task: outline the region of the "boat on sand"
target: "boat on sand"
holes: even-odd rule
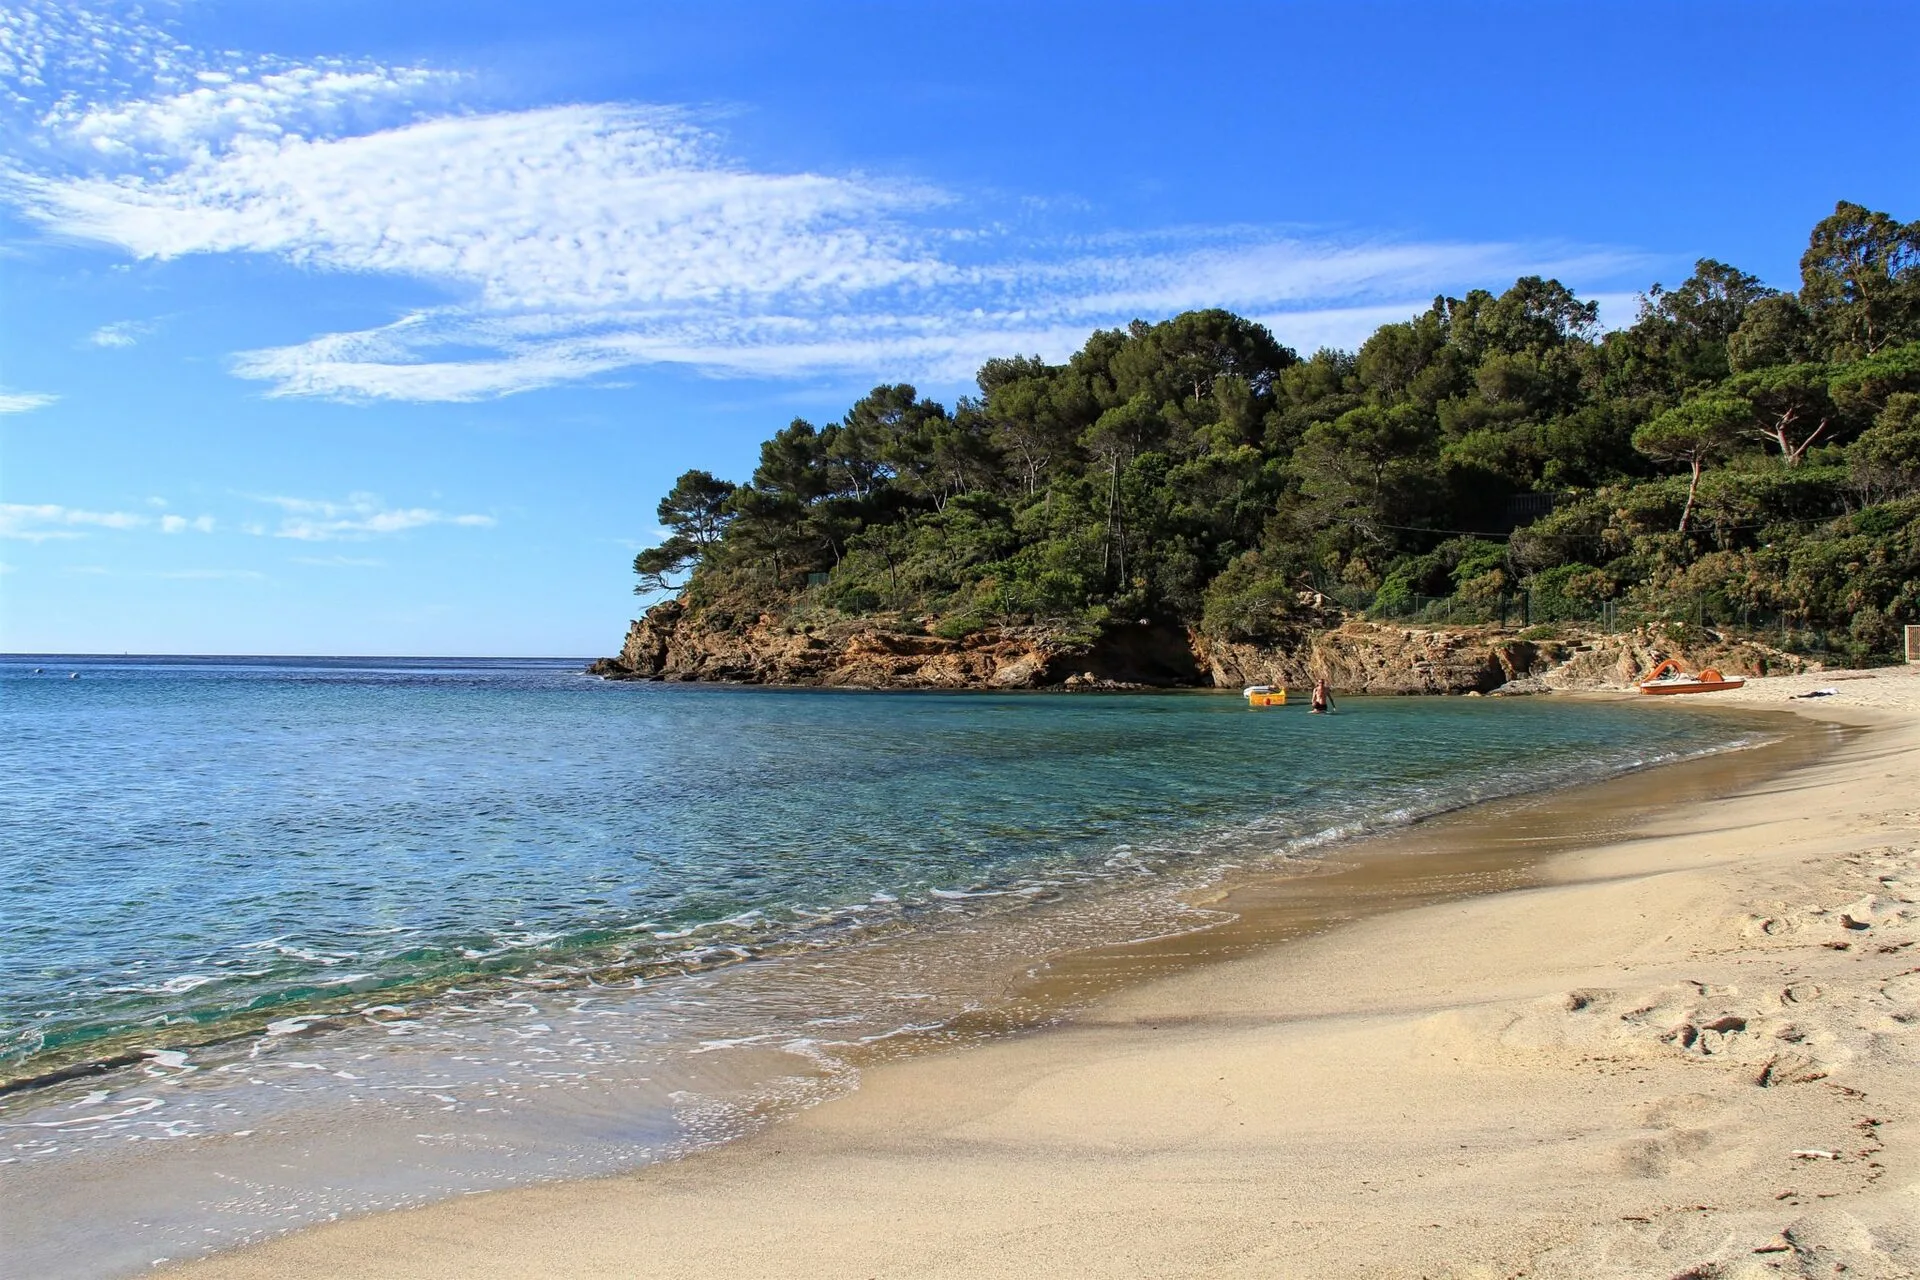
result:
[[[1638,684],[1641,694],[1659,695],[1701,693],[1741,688],[1746,678],[1738,676],[1727,677],[1715,668],[1705,668],[1697,674],[1688,674],[1678,660],[1668,659],[1660,664]]]

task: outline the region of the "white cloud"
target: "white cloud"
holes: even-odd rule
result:
[[[713,153],[713,140],[673,110],[603,105],[436,119],[346,138],[238,136],[152,174],[99,172],[66,178],[15,174],[12,186],[29,213],[68,234],[117,245],[141,259],[221,252],[265,253],[329,268],[402,274],[470,286],[488,313],[702,303],[787,294],[849,293],[951,277],[956,269],[915,249],[883,216],[929,199],[926,192],[894,185],[808,174],[761,174],[730,166]]]
[[[187,532],[213,533],[217,527],[214,517],[205,515],[189,518],[168,513],[156,517],[134,512],[89,510],[56,504],[0,503],[0,537],[31,541],[79,538],[92,530],[130,531],[156,529],[165,535]],[[167,505],[164,499],[148,498],[149,504],[159,508]]]
[[[763,171],[729,157],[722,139],[682,109],[614,102],[463,113],[460,76],[431,68],[196,54],[137,24],[70,20],[40,9],[40,47],[70,47],[66,63],[88,69],[82,88],[42,92],[47,155],[0,169],[0,196],[53,231],[160,261],[195,254],[258,254],[313,268],[419,280],[445,299],[378,326],[238,354],[233,369],[283,395],[449,402],[501,396],[649,364],[685,364],[717,374],[782,377],[837,371],[964,381],[986,356],[1026,350],[1058,358],[1080,344],[1089,328],[1220,305],[1267,317],[1280,334],[1327,334],[1350,346],[1362,314],[1409,314],[1437,292],[1533,273],[1605,278],[1636,261],[1628,254],[1547,245],[1430,242],[1242,228],[1189,229],[1068,246],[996,230],[996,220],[947,192],[859,175]],[[16,57],[48,77],[59,58]]]
[[[280,496],[261,496],[255,500],[281,508],[283,514],[276,527],[250,523],[244,530],[253,534],[306,541],[361,540],[436,525],[460,527],[490,527],[496,523],[493,516],[481,514],[453,514],[422,507],[399,508],[389,507],[373,494],[357,493],[340,502]]]
[[[163,96],[108,105],[93,105],[59,112],[53,118],[66,137],[107,156],[150,162],[158,156],[194,161],[243,140],[276,140],[292,136],[328,136],[375,117],[383,107],[448,87],[459,78],[421,68],[352,67],[342,62],[266,69],[251,77],[220,71],[197,71],[193,86]]]
[[[88,342],[92,345],[103,348],[116,349],[132,347],[153,331],[153,325],[147,322],[129,320],[111,323],[98,328],[89,335]]]
[[[54,504],[0,503],[0,537],[36,542],[40,541],[81,537],[87,529],[131,530],[148,525],[148,517],[136,513],[91,511]]]
[[[24,413],[55,403],[60,397],[49,394],[9,392],[0,388],[0,415]]]

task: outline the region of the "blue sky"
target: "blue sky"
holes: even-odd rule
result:
[[[657,496],[690,465],[744,479],[762,438],[797,414],[825,422],[875,382],[907,380],[950,402],[990,354],[1067,354],[1092,328],[1217,304],[1259,317],[1299,349],[1348,344],[1445,292],[1553,273],[1626,323],[1638,292],[1709,254],[1791,287],[1807,229],[1841,198],[1920,218],[1920,5],[680,4],[192,1],[131,7],[0,3],[0,651],[593,655],[613,651],[632,611],[630,557],[654,538]]]

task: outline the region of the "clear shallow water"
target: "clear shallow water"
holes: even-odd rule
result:
[[[1236,698],[1204,696],[873,695],[601,683],[568,662],[423,660],[27,660],[0,664],[0,1069],[11,1078],[133,1045],[185,1045],[318,1011],[427,996],[452,984],[618,978],[684,969],[902,926],[928,910],[1011,895],[1039,898],[1214,857],[1273,851],[1502,794],[1579,780],[1725,744],[1738,733],[1721,720],[1567,703],[1414,699],[1349,700],[1338,717],[1308,717],[1300,707],[1250,713]]]
[[[576,662],[0,659],[0,1079],[25,1081],[90,1061],[124,1065],[0,1096],[0,1220],[8,1223],[7,1267],[42,1278],[123,1275],[320,1220],[495,1187],[613,1172],[742,1134],[767,1118],[842,1090],[888,1045],[969,1040],[1052,1015],[1009,994],[1022,972],[1075,949],[1192,929],[1213,919],[1191,894],[1226,872],[1317,858],[1332,839],[1487,800],[1752,741],[1750,722],[1678,709],[1526,700],[1353,699],[1327,719],[1299,707],[1251,712],[1233,695],[890,695],[610,684],[578,675]]]

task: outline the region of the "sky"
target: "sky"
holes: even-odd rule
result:
[[[0,652],[362,654],[589,656],[614,652],[633,613],[631,556],[660,537],[653,506],[684,469],[746,479],[761,440],[796,416],[829,422],[874,384],[906,381],[950,404],[991,355],[1067,356],[1094,329],[1219,305],[1259,319],[1299,351],[1346,346],[1448,294],[1545,273],[1600,303],[1604,324],[1631,323],[1638,293],[1712,255],[1790,289],[1809,228],[1841,199],[1920,219],[1920,4],[1597,4],[659,3],[461,0],[161,0],[139,5],[0,2]]]

